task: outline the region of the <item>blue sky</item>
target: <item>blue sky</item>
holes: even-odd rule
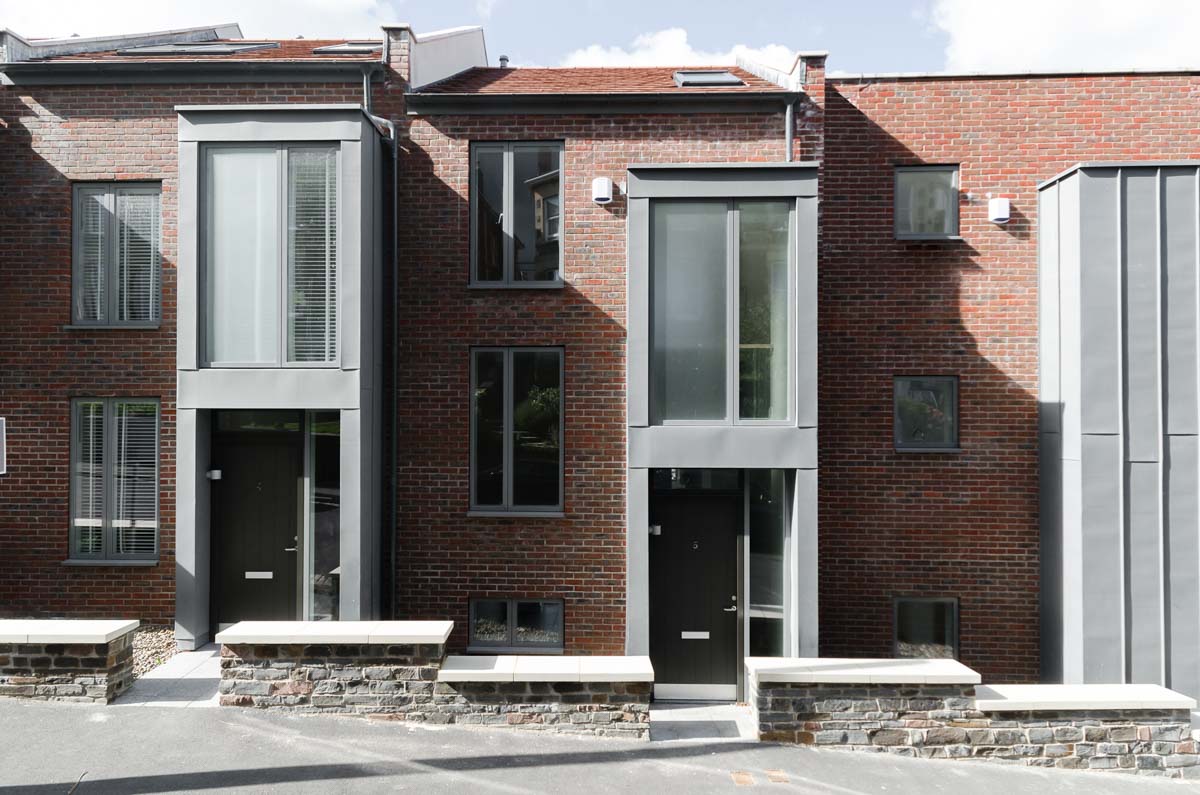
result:
[[[435,0],[119,0],[107,4],[93,0],[0,0],[0,26],[34,37],[87,36],[239,21],[246,37],[375,37],[382,23],[409,22],[418,33],[464,25],[483,24],[492,63],[501,54],[509,55],[516,66],[730,63],[737,53],[782,66],[798,48],[830,50],[830,70],[847,72],[904,71],[1016,71],[1046,69],[1200,67],[1200,0],[935,0],[703,0]]]

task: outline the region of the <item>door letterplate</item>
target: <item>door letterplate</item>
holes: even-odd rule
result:
[[[245,571],[245,579],[252,580],[272,580],[274,575],[274,571]]]
[[[681,631],[681,639],[690,640],[706,640],[710,639],[710,633],[707,631]]]

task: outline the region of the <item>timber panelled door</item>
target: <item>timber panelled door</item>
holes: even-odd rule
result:
[[[738,641],[739,544],[744,508],[739,472],[735,470],[692,471],[699,480],[694,486],[673,491],[655,489],[651,511],[655,534],[650,537],[650,604],[649,627],[650,655],[655,669],[656,697],[690,699],[734,699],[741,650]]]

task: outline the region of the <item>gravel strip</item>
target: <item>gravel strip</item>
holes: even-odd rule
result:
[[[154,626],[144,626],[135,630],[133,639],[134,677],[138,677],[169,660],[177,651],[173,628],[168,627]]]

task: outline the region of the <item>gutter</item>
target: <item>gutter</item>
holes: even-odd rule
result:
[[[178,61],[92,61],[84,60],[0,63],[0,72],[14,85],[64,85],[158,83],[245,82],[305,81],[310,82],[355,82],[364,73],[372,75],[383,71],[384,65],[376,61],[355,60],[351,61],[314,60],[310,61],[223,61],[190,59]]]
[[[725,92],[684,92],[598,93],[590,94],[434,93],[408,92],[405,96],[408,113],[412,115],[520,115],[557,114],[606,115],[625,113],[656,114],[727,113],[779,113],[781,101],[786,105],[796,102],[804,93],[789,91],[729,91]]]

